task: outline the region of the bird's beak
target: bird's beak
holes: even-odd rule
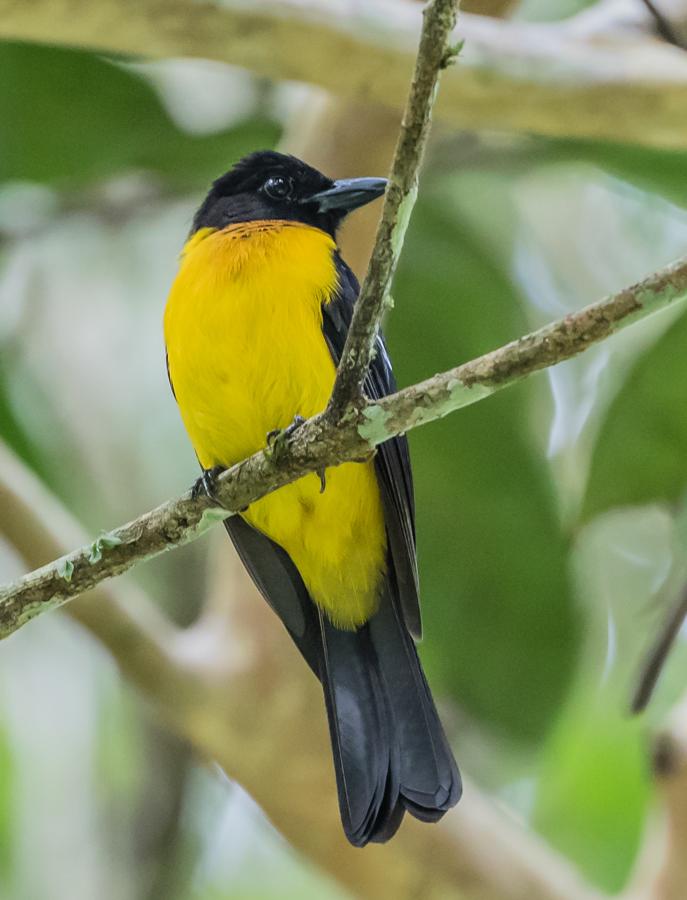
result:
[[[381,196],[386,188],[387,180],[383,178],[354,178],[338,180],[333,183],[332,187],[303,199],[302,203],[313,203],[318,205],[319,212],[323,213],[331,211],[349,212]]]

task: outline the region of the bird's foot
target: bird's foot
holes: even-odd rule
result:
[[[305,420],[302,416],[296,415],[290,425],[283,429],[276,429],[269,432],[266,437],[267,444],[265,450],[266,453],[272,460],[277,461],[284,448],[287,439],[292,436],[294,432],[304,424]]]
[[[222,507],[223,505],[217,497],[217,478],[227,469],[224,466],[218,465],[208,469],[204,469],[202,474],[195,482],[191,490],[191,495],[195,499],[204,494],[218,506]]]

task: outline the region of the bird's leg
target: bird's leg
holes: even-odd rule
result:
[[[298,428],[304,424],[305,420],[301,415],[295,415],[291,424],[284,429],[276,429],[269,431],[266,437],[268,446],[273,446],[278,440],[287,438],[293,434]]]
[[[217,465],[209,469],[204,469],[202,474],[195,482],[191,490],[192,497],[196,499],[203,493],[218,506],[222,507],[223,505],[217,497],[216,489],[218,477],[226,470],[225,466]]]
[[[284,441],[289,437],[300,427],[304,424],[305,420],[302,416],[296,415],[290,425],[283,429],[276,429],[269,432],[266,437],[267,441],[266,451],[270,457],[276,461],[284,445]],[[315,471],[320,479],[320,493],[324,493],[326,486],[326,473],[324,468]]]
[[[299,428],[304,424],[305,420],[302,416],[296,415],[290,425],[283,429],[275,429],[269,432],[266,437],[267,444],[265,450],[266,454],[275,461],[277,461],[287,439]]]

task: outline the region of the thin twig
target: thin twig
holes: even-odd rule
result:
[[[339,419],[351,402],[360,398],[363,380],[371,362],[376,337],[389,293],[391,283],[402,248],[404,237],[417,194],[419,172],[430,128],[431,115],[440,72],[452,62],[457,52],[448,45],[456,21],[457,0],[433,0],[424,10],[422,31],[413,79],[400,130],[372,255],[355,309],[340,363],[328,411],[333,420]]]
[[[684,45],[668,18],[657,8],[653,0],[642,0],[642,1],[655,21],[657,33],[667,42],[681,49],[685,49]]]
[[[108,648],[125,676],[148,700],[155,715],[192,745],[202,760],[214,760],[256,800],[292,847],[304,854],[360,900],[417,897],[419,883],[423,900],[441,900],[459,893],[463,900],[484,900],[484,896],[512,900],[603,900],[569,862],[483,795],[477,786],[469,783],[459,809],[431,830],[415,820],[408,821],[394,840],[363,856],[346,841],[340,828],[325,720],[317,694],[320,688],[296,652],[287,646],[288,639],[277,619],[258,598],[243,566],[222,542],[211,572],[212,607],[229,602],[230,618],[219,623],[214,615],[183,631],[172,630],[131,581],[107,585],[67,607]],[[60,503],[24,464],[0,445],[0,531],[23,558],[36,564],[70,545],[80,530]],[[266,743],[266,735],[280,739]]]
[[[222,474],[217,481],[217,497],[226,509],[218,510],[204,495],[194,499],[190,492],[164,504],[78,550],[26,576],[0,590],[0,636],[6,636],[43,611],[55,607],[147,559],[199,537],[214,522],[245,507],[266,494],[306,474],[363,457],[377,444],[477,401],[538,371],[572,357],[630,324],[687,297],[687,257],[619,293],[485,355],[368,405],[334,426],[322,414],[308,421],[282,444],[276,459],[273,452],[261,451]]]
[[[642,666],[631,704],[631,712],[638,713],[645,709],[651,697],[675,640],[687,615],[687,584],[681,590],[678,601],[670,611],[659,632],[648,651]]]

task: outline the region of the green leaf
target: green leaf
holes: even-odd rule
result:
[[[39,474],[44,474],[44,468],[39,451],[28,436],[21,422],[21,418],[15,411],[8,388],[8,381],[5,370],[7,363],[7,359],[0,361],[0,439],[12,449]]]
[[[594,697],[586,696],[583,702],[573,704],[562,718],[545,748],[538,786],[538,798],[532,822],[554,847],[573,860],[587,877],[606,890],[615,892],[622,888],[634,862],[644,828],[644,820],[650,793],[647,765],[646,739],[641,721],[622,714],[623,705],[618,699],[603,703],[598,694]]]
[[[595,443],[582,511],[584,520],[615,506],[650,503],[662,501],[672,503],[680,499],[687,485],[687,311],[637,360],[611,405],[601,426]]]
[[[248,121],[224,132],[207,136],[188,135],[178,130],[167,115],[154,91],[142,78],[92,54],[82,51],[15,43],[0,43],[0,70],[4,73],[0,96],[0,180],[31,180],[67,187],[86,184],[134,168],[158,173],[182,187],[204,184],[229,166],[237,156],[261,146],[272,146],[279,135],[277,126],[264,120]]]
[[[580,158],[595,162],[615,177],[633,184],[642,190],[661,195],[666,199],[683,207],[687,207],[687,186],[685,175],[687,168],[687,154],[683,151],[642,147],[632,145],[584,143],[574,148],[579,154]]]
[[[579,630],[566,568],[567,545],[561,530],[547,462],[531,435],[528,406],[537,385],[524,384],[410,434],[416,476],[419,552],[425,635],[422,651],[432,678],[475,715],[519,738],[534,739],[547,727],[567,691],[577,652]],[[397,307],[388,324],[394,363],[401,384],[413,382],[501,344],[527,330],[519,299],[514,289],[455,218],[442,209],[441,191],[420,201],[406,243],[406,249],[394,287]]]

